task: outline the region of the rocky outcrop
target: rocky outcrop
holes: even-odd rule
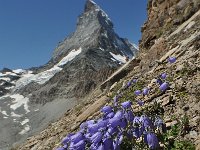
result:
[[[161,0],[149,0],[148,5],[148,19],[142,28],[142,38],[140,42],[140,48],[141,52],[139,56],[141,60],[140,67],[145,76],[145,80],[149,80],[151,82],[150,78],[154,76],[158,76],[160,73],[165,72],[171,76],[171,89],[172,93],[169,92],[170,97],[166,94],[162,96],[156,96],[153,100],[160,100],[164,108],[165,115],[166,119],[173,115],[176,119],[175,121],[180,123],[185,116],[189,121],[187,131],[183,131],[182,135],[177,137],[177,140],[185,140],[197,145],[195,146],[198,150],[198,144],[200,131],[199,127],[195,125],[200,123],[198,119],[200,115],[198,108],[200,107],[199,88],[199,75],[200,67],[199,69],[200,59],[199,61],[200,51],[199,41],[200,31],[199,27],[200,25],[200,1],[198,0],[191,1],[181,0],[169,1]],[[174,56],[177,58],[177,62],[171,66],[165,63],[170,56]],[[169,127],[173,126],[171,120]]]
[[[188,0],[149,0],[147,8],[148,12],[148,19],[142,27],[141,29],[142,33],[142,38],[140,43],[140,47],[144,50],[148,50],[150,49],[152,45],[154,45],[156,40],[164,34],[167,36],[168,35],[173,32],[174,28],[175,29],[185,21],[189,19],[193,14],[199,10],[200,6],[200,1],[198,0],[186,1]]]
[[[173,41],[172,39],[176,32],[173,31],[177,30],[180,31],[180,26],[181,26],[186,29],[185,30],[183,29],[185,32],[180,32],[186,37],[186,30],[194,26],[192,19],[189,19],[194,15],[197,19],[198,17],[194,14],[197,13],[200,7],[200,1],[198,0],[189,1],[185,0],[174,0],[170,1],[164,0],[149,0],[148,3],[148,19],[145,23],[141,28],[142,34],[142,38],[139,45],[141,50],[139,55],[140,59],[144,59],[145,61],[144,60],[141,64],[144,69],[148,69],[152,67],[156,63],[155,60],[157,60],[161,58],[168,50],[174,48],[179,44],[174,42]],[[175,38],[178,39],[177,35]]]

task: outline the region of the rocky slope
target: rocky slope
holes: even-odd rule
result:
[[[87,119],[94,119],[101,115],[99,110],[103,105],[111,103],[111,100],[115,94],[122,92],[123,94],[122,100],[133,100],[133,111],[138,112],[142,109],[148,109],[148,111],[158,112],[162,115],[167,127],[168,131],[165,137],[167,139],[171,142],[168,146],[175,149],[194,149],[193,144],[197,150],[200,149],[200,130],[199,126],[200,122],[200,92],[200,45],[199,41],[200,33],[200,2],[196,0],[189,1],[185,0],[148,0],[148,19],[142,28],[142,38],[140,42],[140,52],[137,60],[133,60],[127,64],[124,68],[119,70],[118,73],[113,74],[105,83],[110,83],[106,86],[103,84],[95,89],[85,102],[68,111],[67,113],[56,122],[49,125],[43,132],[28,139],[27,142],[15,149],[41,149],[53,149],[59,146],[62,138],[68,133],[76,131],[80,124]],[[145,87],[151,88],[151,93],[147,96],[138,98],[143,100],[145,104],[141,109],[135,101],[134,90],[142,89]],[[168,90],[164,92],[159,92],[156,80],[161,73],[167,73],[167,80],[170,86]],[[138,77],[137,86],[124,91],[124,86],[129,81]],[[176,62],[172,64],[167,63],[167,59],[171,56],[176,57]],[[104,91],[102,94],[101,89]]]
[[[79,103],[93,90],[113,72],[123,64],[132,59],[137,51],[137,49],[126,39],[120,38],[114,31],[113,24],[106,13],[96,4],[92,0],[87,0],[85,5],[84,12],[79,16],[76,31],[61,42],[59,44],[55,50],[51,59],[48,63],[41,67],[24,70],[16,70],[4,69],[0,71],[0,136],[0,149],[8,149],[13,143],[22,141],[47,126],[51,122],[55,120],[65,112]]]

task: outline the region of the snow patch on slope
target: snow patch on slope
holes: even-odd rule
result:
[[[18,133],[21,135],[25,134],[26,133],[30,130],[30,126],[29,125],[25,125],[24,129],[20,132]]]
[[[50,69],[37,74],[32,74],[32,72],[28,72],[28,73],[23,75],[21,79],[20,79],[16,82],[16,86],[15,89],[20,89],[20,88],[25,86],[32,82],[35,82],[39,84],[43,84],[47,82],[49,80],[57,73],[61,71],[62,69],[61,67],[67,63],[68,62],[72,60],[78,55],[81,53],[82,49],[80,48],[77,50],[73,50],[58,63],[55,65]]]
[[[14,94],[9,96],[14,99],[16,99],[12,102],[15,103],[11,105],[10,108],[14,110],[15,110],[23,105],[26,112],[27,113],[31,111],[29,110],[28,105],[29,99],[23,96],[23,95],[18,94]]]
[[[119,54],[117,54],[117,55],[111,52],[110,53],[114,59],[120,62],[121,63],[126,63],[127,61],[126,62],[126,57]]]
[[[0,77],[0,79],[8,82],[10,81],[10,78],[6,77]]]
[[[130,44],[137,50],[139,50],[139,49],[138,45],[137,45],[133,43]]]
[[[19,118],[23,116],[24,115],[20,115],[13,112],[11,112],[11,116],[14,117],[15,117]]]
[[[23,73],[27,72],[25,71],[27,70],[20,69],[16,69],[14,70],[13,71],[13,72],[18,74]]]
[[[68,62],[75,58],[77,55],[81,53],[82,49],[83,48],[79,48],[78,50],[73,49],[75,50],[73,50],[65,57],[56,65],[54,65],[59,67],[66,64]]]
[[[21,125],[24,125],[28,123],[29,121],[29,119],[27,118],[21,122]]]

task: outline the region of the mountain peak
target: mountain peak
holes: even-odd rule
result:
[[[130,59],[135,54],[132,52],[132,45],[130,48],[129,42],[127,42],[121,38],[115,33],[111,19],[108,16],[94,1],[90,0],[86,0],[85,6],[84,8],[84,12],[78,17],[76,30],[69,37],[65,38],[65,40],[59,43],[58,47],[55,50],[52,58],[54,62],[58,62],[59,61],[73,49],[77,49],[81,47],[85,53],[87,51],[91,48],[95,49],[94,48],[98,49],[100,48],[104,49],[105,54],[110,56],[109,52],[111,52],[115,54],[119,54],[125,56],[129,56]],[[135,47],[134,49],[133,51],[135,51]]]
[[[85,6],[84,12],[87,12],[92,10],[99,9],[99,7],[95,2],[91,0],[87,0]]]

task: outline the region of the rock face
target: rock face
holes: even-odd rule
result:
[[[48,63],[41,67],[24,70],[11,70],[6,68],[0,71],[0,133],[0,149],[5,149],[9,147],[14,143],[23,141],[27,137],[39,131],[49,124],[52,121],[56,119],[69,109],[73,107],[78,103],[110,75],[118,68],[129,60],[132,59],[137,52],[137,48],[126,39],[121,38],[113,31],[113,24],[106,13],[96,4],[92,0],[87,0],[85,6],[84,12],[79,16],[76,31],[59,43],[53,54],[52,58]]]
[[[141,39],[140,46],[142,49],[147,50],[154,44],[155,44],[155,40],[159,38],[161,35],[165,34],[169,35],[175,29],[185,21],[189,19],[195,12],[199,10],[200,2],[199,0],[194,0],[190,1],[186,0],[149,0],[147,8],[148,12],[148,19],[142,27],[141,30],[143,34]]]
[[[198,0],[189,1],[185,0],[148,0],[148,19],[142,28],[142,38],[140,42],[140,49],[139,58],[142,60],[139,66],[144,75],[144,80],[147,80],[160,74],[166,72],[172,78],[170,82],[172,93],[168,92],[172,97],[170,100],[168,97],[157,96],[154,100],[161,100],[161,104],[164,105],[165,115],[166,118],[170,116],[175,116],[177,119],[171,122],[177,121],[180,123],[182,118],[187,117],[189,121],[189,129],[183,135],[176,138],[180,140],[187,140],[196,145],[196,149],[199,149],[199,142],[200,128],[196,125],[200,123],[198,119],[200,115],[199,109],[200,105],[199,88],[200,82],[199,78],[200,74],[199,69],[200,59],[200,44],[199,40],[200,32],[199,25],[200,27],[200,1]],[[169,56],[173,56],[177,58],[177,60],[175,64],[170,65],[166,63]]]
[[[173,40],[175,39],[180,40],[185,38],[189,35],[185,34],[194,27],[196,27],[197,23],[193,20],[195,17],[198,18],[198,14],[197,16],[196,14],[194,18],[191,17],[199,10],[200,6],[200,1],[198,0],[186,1],[188,0],[149,0],[148,3],[147,7],[148,13],[148,18],[147,20],[141,28],[142,34],[142,38],[140,41],[139,46],[141,50],[139,56],[140,54],[139,58],[144,60],[141,65],[145,69],[150,69],[154,64],[155,66],[155,60],[157,60],[161,58],[169,49],[175,48],[175,47],[180,44],[174,42]],[[182,34],[181,37],[180,37],[174,35],[179,35]],[[183,30],[181,29],[184,28]]]

